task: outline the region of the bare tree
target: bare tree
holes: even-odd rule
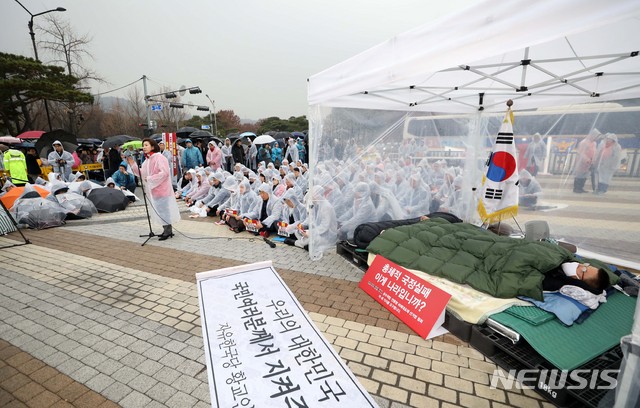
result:
[[[94,60],[88,49],[92,39],[86,34],[80,35],[75,32],[69,22],[53,14],[45,16],[46,25],[37,27],[45,34],[39,42],[41,48],[47,51],[51,59],[50,63],[64,67],[68,74],[80,79],[77,89],[89,91],[91,81],[105,82],[96,72],[88,67],[88,60]],[[71,103],[69,104],[59,104],[54,109],[64,128],[75,134],[92,112],[89,106]]]

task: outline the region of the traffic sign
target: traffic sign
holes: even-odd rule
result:
[[[154,111],[161,111],[162,109],[162,105],[160,104],[154,104],[156,105],[151,105],[151,110]]]
[[[211,129],[211,126],[209,125],[201,125],[201,129],[203,130],[207,130]]]

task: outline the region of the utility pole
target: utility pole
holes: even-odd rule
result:
[[[205,95],[212,105],[213,115],[213,123],[209,125],[213,125],[214,132],[214,136],[218,136],[217,124],[217,120],[215,110],[215,102],[210,98],[208,94],[205,94]],[[210,121],[211,123],[211,110],[210,112]]]
[[[146,75],[143,75],[142,80],[143,78],[143,83],[144,99],[145,103],[146,115],[147,131],[145,136],[151,136],[152,132],[150,113],[148,100],[149,98],[147,88],[147,79]]]

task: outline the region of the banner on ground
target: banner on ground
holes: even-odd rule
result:
[[[428,339],[446,333],[445,329],[441,327],[444,321],[445,309],[451,295],[417,276],[406,269],[392,262],[377,254],[358,286],[406,324],[419,335],[423,338]]]
[[[478,204],[478,212],[481,220],[486,223],[497,222],[505,218],[514,217],[518,210],[518,190],[517,155],[513,132],[513,114],[509,108],[502,123],[491,153],[486,164],[486,171],[483,177]]]
[[[273,267],[271,261],[257,263],[196,274],[206,361],[212,406],[221,408],[236,407],[378,407],[356,379],[305,312],[300,304]]]

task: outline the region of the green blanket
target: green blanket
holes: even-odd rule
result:
[[[432,219],[415,224],[397,227],[385,231],[371,242],[367,249],[370,253],[379,254],[393,262],[408,268],[420,270],[435,276],[443,277],[457,283],[467,284],[476,289],[498,298],[510,298],[518,296],[527,296],[542,301],[542,286],[543,274],[558,267],[561,263],[576,260],[574,255],[560,246],[545,242],[528,241],[501,236],[467,223],[458,223],[452,224],[442,219]]]

